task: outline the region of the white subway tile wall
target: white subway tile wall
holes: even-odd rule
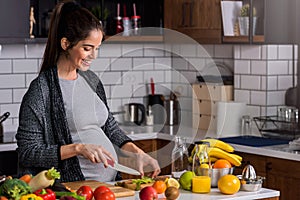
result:
[[[294,86],[297,81],[297,67],[298,57],[296,52],[298,52],[298,45],[235,45],[233,56],[235,64],[235,69],[234,73],[235,79],[235,92],[234,96],[236,101],[247,101],[249,113],[253,116],[276,115],[278,106],[285,105],[284,97],[287,89]],[[249,64],[250,62],[250,74],[249,71]]]
[[[168,96],[171,90],[180,92],[180,105],[182,109],[182,119],[186,125],[191,123],[192,97],[191,83],[197,82],[196,77],[205,70],[205,66],[213,61],[225,64],[234,72],[235,91],[234,100],[248,103],[248,111],[253,117],[268,114],[274,114],[278,106],[283,104],[285,90],[297,82],[295,78],[297,60],[293,65],[293,51],[297,56],[298,47],[291,45],[202,45],[162,44],[158,43],[148,44],[113,44],[104,42],[99,51],[99,55],[90,68],[101,78],[104,85],[112,113],[121,111],[123,103],[134,102],[144,103],[146,95],[150,94],[149,79],[154,78],[156,86],[156,92]],[[3,123],[10,124],[17,124],[20,102],[30,83],[38,74],[43,55],[45,44],[31,44],[23,45],[0,45],[0,114],[9,111],[12,115]],[[122,121],[122,115],[115,115],[117,120]]]

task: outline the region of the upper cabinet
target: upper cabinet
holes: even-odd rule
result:
[[[30,4],[29,0],[15,0],[3,1],[4,0],[0,1],[0,22],[1,26],[0,31],[0,38],[25,38],[25,37],[29,38],[29,4]]]
[[[299,13],[300,5],[300,0],[266,0],[266,22],[267,20],[266,27],[266,43],[273,44],[292,44],[296,43],[300,44],[300,22],[299,24],[300,16],[300,11]]]
[[[200,43],[222,43],[222,32],[221,13],[220,0],[164,0],[164,27],[178,31],[187,35],[194,39]]]
[[[224,26],[221,6],[221,2],[225,2],[227,1],[215,0],[165,0],[165,5],[164,9],[165,13],[165,28],[169,28],[178,31],[187,35],[194,39],[198,42],[203,44],[210,43],[208,44],[227,43],[261,43],[265,41],[264,33],[265,23],[265,14],[264,10],[265,6],[265,0],[251,0],[235,1],[240,3],[240,7],[232,10],[234,14],[226,20],[232,21],[231,28],[234,32],[234,34],[229,36],[224,36],[224,32],[223,28]],[[241,16],[240,10],[244,5],[249,5],[249,9],[254,12],[247,12],[248,16]],[[245,34],[241,28],[243,24],[248,28]],[[253,29],[253,32],[249,31],[249,28]],[[242,24],[242,18],[244,19],[244,23]],[[225,10],[229,12],[231,11]]]

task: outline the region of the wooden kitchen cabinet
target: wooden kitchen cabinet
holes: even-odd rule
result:
[[[197,83],[198,84],[193,84],[193,114],[193,128],[203,130],[217,130],[217,101],[229,101],[233,100],[233,86],[231,85],[206,84],[201,84]]]
[[[161,171],[160,175],[167,175],[171,174],[171,152],[174,146],[174,142],[166,140],[158,139],[148,139],[146,140],[142,140],[134,141],[135,144],[144,151],[154,158],[157,159],[161,167]],[[130,159],[126,157],[119,157],[119,162],[127,166],[135,166],[136,162],[136,160],[130,158]],[[122,173],[122,178],[124,179],[137,178],[136,176]]]
[[[213,43],[217,44],[222,42],[222,32],[221,13],[221,9],[220,4],[221,0],[165,0],[164,5],[164,27],[178,31],[189,36],[195,40],[200,43]]]
[[[283,159],[276,158],[263,156],[239,152],[235,153],[243,157],[242,166],[235,169],[234,174],[241,174],[243,167],[249,162],[256,169],[257,175],[266,177],[263,186],[264,187],[280,191],[280,200],[300,199],[300,162]]]

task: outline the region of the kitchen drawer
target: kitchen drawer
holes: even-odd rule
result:
[[[216,130],[216,116],[210,115],[205,115],[201,114],[197,115],[198,114],[193,114],[193,128],[204,130]]]
[[[203,100],[222,101],[228,101],[233,99],[233,86],[231,85],[218,85],[200,84],[194,84],[193,86],[194,94],[194,98]]]
[[[212,115],[216,115],[217,103],[216,101],[201,100],[197,99],[193,99],[193,113],[196,114]]]

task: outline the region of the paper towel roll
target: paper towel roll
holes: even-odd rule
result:
[[[226,101],[228,102],[222,101],[218,102],[217,103],[217,137],[221,138],[222,137],[240,136],[241,135],[240,131],[241,123],[241,119],[244,114],[245,116],[246,108],[246,103],[244,102]]]

